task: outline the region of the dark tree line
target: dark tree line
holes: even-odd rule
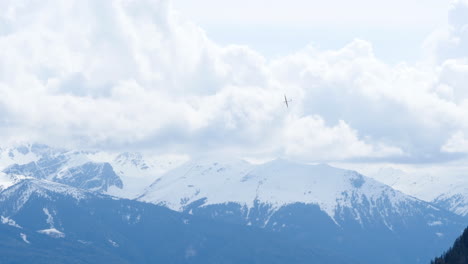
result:
[[[468,264],[468,229],[467,227],[462,235],[462,236],[457,239],[452,247],[440,257],[437,258],[430,263],[433,264]]]

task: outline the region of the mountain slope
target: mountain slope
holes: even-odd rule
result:
[[[149,187],[139,200],[166,206],[172,209],[228,222],[256,226],[286,234],[305,243],[313,244],[340,251],[368,263],[427,263],[435,255],[443,250],[461,231],[463,224],[459,217],[412,197],[408,196],[374,180],[352,171],[334,168],[327,165],[314,165],[300,164],[282,160],[277,160],[261,165],[252,165],[242,161],[214,162],[210,160],[190,162],[162,176]],[[371,246],[374,250],[372,255],[367,251]]]
[[[101,192],[105,191],[111,186],[115,186],[119,188],[123,188],[121,179],[115,173],[112,167],[109,163],[99,163],[88,161],[85,153],[77,152],[54,151],[52,148],[50,152],[40,154],[38,160],[23,164],[12,164],[3,170],[4,174],[19,175],[41,179],[45,179],[72,186]]]
[[[156,156],[130,152],[118,153],[111,153],[95,151],[74,151],[33,144],[0,149],[0,170],[7,175],[0,175],[0,189],[5,189],[19,178],[30,177],[52,181],[125,198],[133,199],[163,173],[179,165],[188,159],[184,155],[164,155]]]
[[[189,163],[165,175],[152,184],[140,199],[148,202],[161,203],[175,210],[183,210],[185,204],[189,204],[205,197],[204,205],[217,204],[228,202],[235,202],[240,203],[248,208],[252,208],[255,202],[268,204],[272,210],[276,210],[286,205],[299,202],[309,204],[316,204],[332,218],[339,218],[339,208],[352,208],[352,203],[362,198],[369,199],[371,206],[376,207],[382,195],[388,196],[390,202],[395,203],[415,202],[416,200],[355,172],[338,169],[323,164],[314,166],[289,162],[282,160],[277,160],[258,166],[254,166],[242,161],[237,161],[226,164],[215,162]],[[360,219],[366,216],[360,215],[355,215]],[[182,203],[179,197],[184,195]]]
[[[36,179],[27,179],[0,193],[0,213],[2,220],[0,227],[0,263],[9,263],[13,260],[23,263],[309,263],[312,258],[322,263],[350,263],[339,257],[296,242],[287,237],[257,228],[225,223],[179,213],[153,205],[130,200],[119,199],[86,191],[60,184]]]
[[[445,253],[440,257],[431,262],[433,264],[463,264],[468,263],[468,227],[461,236],[457,239],[452,247]]]
[[[372,178],[382,182],[396,189],[425,201],[433,203],[440,207],[462,216],[468,216],[468,179],[465,174],[454,174],[452,175],[441,172],[437,174],[428,175],[424,174],[422,175],[407,173],[401,170],[390,168],[382,168],[371,174]]]
[[[114,170],[123,182],[123,188],[116,188],[116,186],[111,186],[107,193],[115,196],[132,199],[141,194],[142,191],[161,175],[167,171],[180,165],[188,159],[188,157],[181,155],[168,155],[158,156],[144,155],[140,153],[130,152],[124,152],[118,154],[114,157],[103,159],[111,164]]]

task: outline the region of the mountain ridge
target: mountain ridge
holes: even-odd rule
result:
[[[432,204],[407,195],[373,179],[353,171],[333,167],[326,164],[307,164],[281,159],[274,160],[261,164],[252,164],[244,160],[221,157],[205,157],[191,160],[179,165],[184,158],[176,157],[174,163],[169,162],[170,158],[159,162],[153,157],[148,158],[138,153],[111,154],[100,152],[72,151],[42,147],[34,152],[35,160],[31,163],[42,166],[32,166],[23,155],[29,155],[26,150],[12,152],[20,156],[21,164],[10,164],[0,176],[0,185],[6,177],[6,187],[19,181],[43,184],[55,186],[51,181],[57,181],[87,190],[85,194],[115,195],[123,204],[129,198],[142,202],[155,204],[195,217],[236,226],[258,228],[266,232],[287,237],[296,243],[318,247],[360,260],[364,263],[425,263],[444,250],[459,234],[464,226],[464,219]],[[66,231],[59,226],[45,225],[37,229],[52,235],[69,237]],[[94,168],[100,164],[113,168],[110,176],[97,170],[85,169],[86,164],[93,164]],[[48,208],[48,215],[41,208],[34,213],[54,217],[55,210]],[[66,201],[79,204],[81,200],[70,197]],[[12,172],[28,171],[29,178]],[[121,179],[121,190],[116,182],[111,181],[116,178]],[[86,184],[95,179],[99,184],[92,186]],[[369,247],[375,247],[373,254],[366,254]],[[146,189],[141,189],[145,182],[149,184]],[[15,196],[11,201],[22,201]],[[132,182],[138,183],[129,187]]]
[[[27,179],[0,192],[0,219],[0,262],[12,263],[19,261],[33,263],[151,263],[157,262],[166,263],[285,263],[308,263],[312,258],[324,263],[355,263],[342,257],[307,245],[303,245],[285,236],[268,232],[262,229],[224,223],[172,211],[166,208],[136,201],[117,198],[61,184],[38,179]],[[20,207],[14,206],[17,196],[28,197]]]
[[[427,253],[427,249],[431,248],[436,252],[441,252],[446,245],[459,234],[463,226],[461,218],[426,202],[399,192],[384,184],[353,171],[335,168],[326,164],[310,165],[279,159],[264,164],[254,165],[237,161],[222,163],[215,161],[195,161],[189,162],[163,175],[150,186],[138,200],[165,206],[174,210],[239,224],[261,227],[276,232],[291,234],[305,243],[320,244],[341,250],[345,254],[351,255],[368,263],[426,263],[434,256]],[[379,253],[386,258],[386,262],[378,258],[369,258],[365,252],[370,245],[379,248]],[[387,251],[381,250],[387,246]]]

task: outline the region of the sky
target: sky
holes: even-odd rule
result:
[[[55,146],[112,150],[136,150],[195,155],[225,155],[265,159],[280,157],[309,162],[351,162],[405,164],[459,164],[466,160],[468,146],[468,1],[376,1],[364,0],[352,1],[256,1],[120,0],[99,1],[89,0],[5,0],[0,2],[0,137],[4,145],[22,142],[39,142]],[[284,95],[293,100],[287,109],[282,102]]]
[[[405,1],[401,0],[387,1],[360,0],[354,1],[332,0],[327,1],[309,0],[274,1],[260,0],[253,1],[243,0],[236,1],[218,0],[202,0],[198,1],[184,0],[174,0],[171,5],[184,16],[188,18],[204,29],[209,37],[218,43],[226,45],[234,43],[248,45],[269,58],[284,56],[294,52],[309,44],[313,44],[326,49],[338,49],[357,38],[364,39],[373,43],[374,51],[377,56],[389,63],[398,63],[402,61],[414,62],[422,57],[421,46],[425,38],[435,29],[447,26],[447,13],[451,1],[432,0],[424,1],[419,0]]]

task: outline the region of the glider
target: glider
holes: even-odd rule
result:
[[[286,96],[285,94],[284,97],[284,102],[286,105],[288,109],[289,105],[288,103],[292,101],[291,98],[289,101]]]

